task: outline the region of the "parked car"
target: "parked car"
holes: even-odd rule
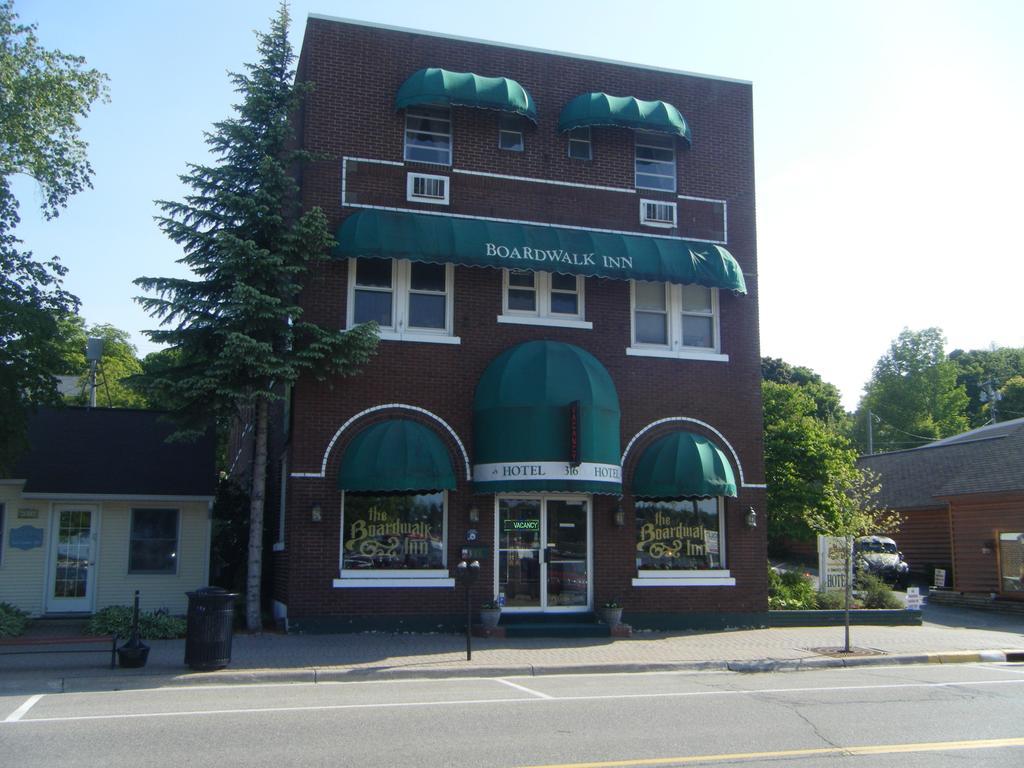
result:
[[[853,550],[855,571],[870,573],[880,577],[888,582],[899,584],[905,580],[909,570],[909,565],[903,560],[903,556],[893,539],[883,536],[866,536],[855,539]]]

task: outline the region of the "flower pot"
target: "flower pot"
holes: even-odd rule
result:
[[[140,641],[131,641],[117,649],[119,666],[123,668],[140,668],[146,665],[148,658],[150,647]]]
[[[486,629],[494,629],[499,624],[501,613],[501,608],[488,609],[490,608],[480,608],[480,618],[482,627]]]
[[[612,608],[606,607],[602,607],[600,613],[602,621],[610,626],[614,627],[621,623],[621,619],[623,610],[621,607]]]

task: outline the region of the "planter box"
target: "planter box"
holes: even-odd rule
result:
[[[796,627],[843,626],[845,622],[845,610],[799,610],[787,611],[768,611],[768,625],[774,627]],[[918,626],[922,624],[921,610],[889,609],[858,609],[850,612],[850,625],[913,626]]]

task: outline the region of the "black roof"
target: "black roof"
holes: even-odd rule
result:
[[[906,508],[935,506],[941,497],[967,494],[1024,491],[1024,418],[986,426],[914,449],[860,457],[858,465],[879,474],[882,486],[879,502],[891,508]]]
[[[166,438],[176,430],[165,413],[148,410],[70,407],[41,408],[30,418],[28,431],[29,449],[14,466],[12,478],[27,480],[24,491],[34,493],[154,496],[213,496],[216,488],[215,437],[212,428],[196,442],[166,443]]]

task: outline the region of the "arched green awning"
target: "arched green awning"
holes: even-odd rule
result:
[[[520,115],[536,123],[537,119],[536,107],[530,94],[514,79],[503,77],[484,77],[471,73],[453,72],[433,67],[419,70],[409,77],[400,87],[395,100],[396,109],[419,105],[442,106],[453,105],[492,109]]]
[[[691,142],[691,133],[688,123],[676,107],[664,101],[645,101],[629,96],[613,96],[600,92],[580,94],[565,105],[559,117],[559,130],[563,132],[579,127],[598,126],[615,126],[664,133],[680,137],[689,146]]]
[[[456,489],[456,482],[449,453],[440,438],[429,428],[413,420],[396,418],[372,424],[358,433],[348,446],[342,460],[337,483],[340,489],[357,492],[424,492]]]
[[[367,209],[350,214],[338,228],[333,254],[338,257],[366,257],[407,259],[416,261],[575,274],[600,277],[702,285],[746,293],[745,279],[739,264],[726,248],[712,244],[678,239],[447,216]]]
[[[621,493],[621,470],[619,455],[620,413],[617,391],[607,370],[589,353],[576,346],[554,341],[530,341],[504,351],[489,365],[478,382],[473,404],[475,461],[473,470],[474,490],[484,493],[512,491],[563,491],[587,493]]]
[[[657,439],[644,450],[637,462],[633,475],[631,490],[632,496],[640,498],[669,499],[723,496],[737,497],[737,491],[733,468],[723,452],[706,438],[687,431],[676,431]]]

